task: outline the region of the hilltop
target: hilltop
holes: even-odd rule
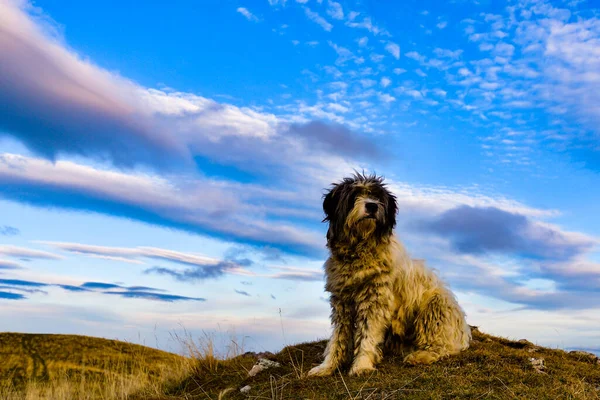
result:
[[[24,397],[32,399],[42,398],[70,400],[80,398],[92,399],[97,398],[109,399],[118,398],[125,398],[132,393],[161,393],[165,384],[171,381],[178,381],[190,371],[191,359],[171,353],[140,345],[94,337],[75,335],[10,333],[0,333],[0,399],[16,399]]]
[[[287,347],[277,354],[248,354],[224,361],[200,362],[198,369],[167,396],[159,399],[328,399],[505,399],[600,399],[600,361],[596,356],[582,352],[568,352],[561,350],[539,347],[525,340],[513,341],[483,333],[475,328],[472,333],[474,337],[471,348],[459,355],[445,359],[433,365],[413,367],[402,364],[400,356],[388,356],[380,366],[377,372],[369,376],[355,378],[342,374],[325,378],[303,378],[304,373],[319,363],[327,341],[307,343]],[[266,370],[251,378],[248,373],[260,356],[280,363],[281,367]],[[246,394],[239,390],[246,387]]]
[[[0,377],[13,383],[13,387],[30,388],[27,398],[70,399],[133,399],[137,400],[212,399],[378,399],[600,399],[600,359],[588,353],[545,348],[524,340],[515,341],[483,333],[474,328],[471,348],[459,355],[448,358],[432,365],[415,367],[403,365],[401,356],[387,355],[377,372],[369,376],[351,378],[344,373],[325,378],[305,378],[305,373],[320,362],[326,342],[322,341],[288,346],[278,353],[243,353],[225,360],[215,359],[209,342],[199,351],[193,351],[194,359],[124,342],[74,335],[39,335],[8,333],[0,334]],[[249,376],[259,359],[272,360],[280,365]],[[13,391],[11,396],[0,394],[3,399],[17,399],[26,398]],[[41,396],[40,385],[55,388]]]

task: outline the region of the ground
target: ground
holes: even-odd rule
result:
[[[208,346],[203,347],[204,351],[192,352],[194,357],[188,358],[190,367],[176,379],[163,380],[150,391],[143,387],[131,392],[118,394],[110,398],[146,400],[191,399],[452,399],[600,399],[600,362],[596,357],[582,353],[570,353],[562,350],[539,347],[525,340],[515,341],[486,334],[475,328],[471,348],[456,356],[449,357],[429,366],[410,366],[402,364],[402,356],[388,355],[375,373],[361,377],[348,377],[344,370],[329,378],[306,378],[305,373],[320,362],[326,341],[290,345],[277,354],[243,353],[225,360],[219,360],[213,357]],[[103,358],[105,369],[109,358],[120,359],[121,374],[127,359],[143,351],[148,353],[146,371],[159,370],[158,365],[180,365],[183,358],[141,346],[135,351],[119,348],[119,342],[93,338],[47,335],[0,334],[1,372],[5,379],[16,371],[26,371],[29,377],[34,376],[38,379],[53,379],[51,371],[64,362],[77,371],[79,361],[89,368]],[[282,366],[264,370],[251,378],[248,373],[261,357],[278,362]],[[18,357],[27,360],[26,364],[17,362]],[[248,386],[246,394],[239,390]],[[68,354],[81,354],[72,357]]]

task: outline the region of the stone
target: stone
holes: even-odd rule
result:
[[[257,363],[252,368],[249,372],[248,374],[251,378],[264,370],[271,368],[276,368],[281,366],[278,362],[272,361],[264,358],[260,358]]]

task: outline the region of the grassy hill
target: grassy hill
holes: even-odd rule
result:
[[[148,395],[162,393],[164,384],[179,380],[190,371],[190,359],[170,353],[139,345],[93,337],[74,335],[0,333],[0,399],[22,398],[77,399],[82,398],[91,399],[100,398],[104,399],[125,398],[130,394],[144,392]]]
[[[600,360],[588,354],[539,347],[525,340],[514,341],[485,334],[475,328],[472,348],[459,355],[445,359],[433,365],[415,367],[403,365],[400,356],[387,356],[377,372],[369,376],[354,378],[341,374],[325,378],[306,378],[305,373],[320,362],[326,341],[288,346],[277,354],[261,354],[247,353],[225,360],[217,360],[210,351],[210,342],[193,360],[146,347],[115,341],[81,336],[53,335],[0,334],[0,377],[21,388],[29,388],[29,395],[13,391],[10,398],[0,390],[0,399],[30,398],[67,399],[124,399],[147,400],[192,399],[345,399],[600,399]],[[252,377],[248,373],[261,357],[278,362],[281,366],[263,371]],[[60,389],[41,392],[35,388],[35,384]],[[63,396],[61,390],[69,392]]]
[[[403,365],[400,356],[385,358],[378,371],[370,376],[353,378],[343,374],[322,378],[303,378],[306,372],[321,361],[321,355],[326,345],[326,341],[290,346],[269,358],[280,363],[281,367],[266,370],[251,378],[247,373],[255,362],[256,357],[248,355],[216,363],[206,364],[186,379],[167,396],[155,398],[218,399],[360,399],[367,400],[404,399],[600,399],[600,365],[596,356],[538,347],[524,340],[514,341],[488,335],[474,328],[474,338],[471,348],[460,355],[448,358],[432,365],[415,367]],[[251,389],[245,394],[241,393],[240,389],[248,385]],[[541,362],[531,359],[543,359],[543,367],[535,366]]]

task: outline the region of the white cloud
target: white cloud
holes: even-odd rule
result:
[[[327,14],[331,17],[338,20],[343,20],[344,18],[344,14],[343,9],[340,3],[330,0],[328,2]]]
[[[51,260],[59,260],[64,258],[62,256],[47,252],[33,249],[20,247],[11,245],[0,245],[0,255],[21,258],[46,259]]]
[[[348,61],[352,60],[356,58],[354,54],[348,49],[344,47],[338,45],[330,41],[329,40],[329,45],[334,49],[338,56],[336,63],[338,65],[342,65],[344,64]]]
[[[440,22],[436,24],[436,26],[438,29],[442,29],[446,28],[448,24],[447,21],[440,21]]]
[[[366,29],[374,35],[391,36],[387,30],[381,28],[373,24],[371,18],[367,17],[363,18],[362,22],[356,22],[354,21],[358,13],[354,14],[350,13],[348,17],[348,21],[345,23],[349,27],[359,29]]]
[[[408,71],[407,70],[402,68],[396,68],[393,70],[394,74],[399,75],[404,73]]]
[[[382,77],[380,81],[381,86],[385,88],[389,86],[391,84],[391,80],[387,77]]]
[[[386,93],[384,94],[379,94],[378,96],[379,100],[385,103],[390,103],[395,101],[396,99],[396,98]]]
[[[241,14],[245,17],[250,21],[254,22],[258,22],[259,20],[259,18],[257,17],[247,9],[243,7],[239,7],[236,11]]]
[[[383,60],[385,56],[381,54],[373,53],[370,56],[370,58],[373,62],[378,63],[379,63]]]
[[[385,50],[389,52],[394,58],[399,59],[400,57],[400,46],[397,44],[393,42],[390,41],[386,44],[385,49]]]
[[[361,47],[365,47],[368,43],[368,37],[364,36],[366,37],[362,37],[357,41],[359,46]]]
[[[9,182],[16,182],[20,185],[31,185],[48,190],[58,191],[73,198],[80,196],[97,199],[97,203],[120,204],[124,207],[133,207],[147,214],[147,221],[194,231],[207,230],[233,238],[252,241],[266,241],[270,243],[273,238],[278,242],[318,248],[321,244],[320,235],[302,230],[298,230],[290,225],[283,223],[272,225],[258,217],[270,213],[293,215],[294,209],[278,206],[263,208],[252,205],[251,196],[266,196],[264,189],[231,183],[206,180],[186,181],[177,186],[175,181],[153,176],[106,171],[64,161],[50,162],[43,160],[7,154],[0,157],[0,180],[4,186]],[[111,212],[102,210],[102,204],[97,204],[94,208],[97,212]],[[278,198],[274,191],[270,193],[272,199]],[[3,252],[9,252],[12,248],[4,248]],[[26,253],[33,258],[36,253]]]
[[[306,16],[312,21],[321,26],[324,30],[329,32],[333,29],[333,25],[331,24],[317,13],[312,11],[307,7],[304,8]]]
[[[368,88],[373,86],[377,83],[375,80],[369,79],[361,79],[360,82],[363,87],[364,88]]]
[[[203,267],[222,268],[223,272],[233,274],[247,276],[254,274],[234,262],[221,267],[222,260],[198,254],[176,251],[168,249],[152,247],[133,247],[135,248],[102,246],[68,242],[37,241],[39,243],[48,245],[60,250],[92,257],[101,257],[109,260],[134,263],[140,263],[140,258],[145,258],[168,261],[192,266]]]

